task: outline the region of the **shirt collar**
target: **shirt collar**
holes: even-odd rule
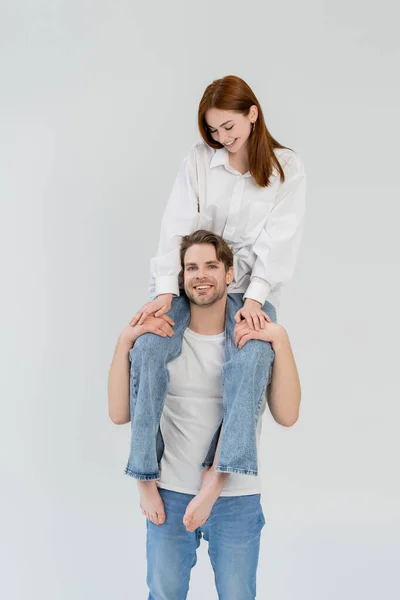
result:
[[[216,149],[214,154],[210,163],[210,168],[213,168],[217,166],[225,166],[229,164],[228,157],[228,151],[224,148],[218,148],[220,149]]]
[[[216,149],[210,163],[210,169],[218,166],[224,166],[229,172],[238,173],[229,165],[229,151],[224,147],[222,148]],[[252,177],[249,171],[242,176],[244,177]]]

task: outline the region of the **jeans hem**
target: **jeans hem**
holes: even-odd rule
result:
[[[126,466],[125,473],[125,474],[137,480],[148,481],[155,480],[159,480],[160,478],[160,473],[152,474],[150,474],[136,473],[132,471],[127,467]]]
[[[256,470],[243,469],[232,467],[221,465],[216,465],[216,472],[233,473],[247,475],[258,476],[258,471]]]

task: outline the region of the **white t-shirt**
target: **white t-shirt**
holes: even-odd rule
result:
[[[161,429],[165,446],[161,464],[161,477],[157,483],[159,487],[178,492],[196,495],[201,487],[202,464],[207,454],[213,437],[223,417],[223,404],[221,370],[224,360],[224,332],[216,335],[204,335],[196,333],[187,328],[184,335],[181,355],[167,365],[170,377],[169,387],[161,419]],[[259,476],[231,474],[221,496],[237,496],[261,493],[261,482]],[[257,428],[257,451],[259,446],[262,419],[259,418]],[[266,398],[261,409],[260,417],[265,412]]]

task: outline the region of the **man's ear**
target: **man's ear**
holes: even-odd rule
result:
[[[233,268],[234,267],[230,267],[227,272],[226,275],[226,282],[228,286],[231,282],[232,283],[234,277]]]

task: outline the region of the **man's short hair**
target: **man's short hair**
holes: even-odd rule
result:
[[[227,272],[233,265],[233,253],[228,245],[222,237],[210,231],[204,230],[198,230],[193,233],[182,237],[182,240],[180,250],[180,255],[182,270],[184,270],[184,260],[186,252],[191,246],[201,244],[212,244],[215,248],[217,259],[224,263],[225,269]]]

